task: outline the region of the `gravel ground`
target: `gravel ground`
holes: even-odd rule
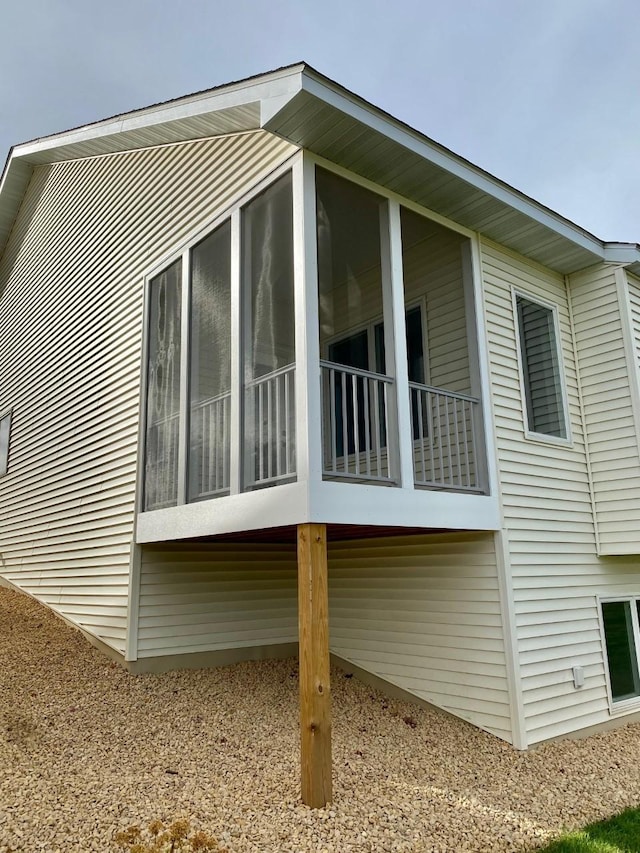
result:
[[[328,809],[313,811],[298,803],[297,666],[294,660],[240,664],[219,669],[132,676],[91,647],[82,636],[25,595],[0,588],[0,852],[111,851],[114,832],[131,825],[187,817],[194,827],[210,832],[233,853],[249,851],[332,851],[336,853],[392,851],[529,851],[565,827],[574,827],[640,802],[640,724],[581,740],[549,744],[525,754],[457,719],[388,698],[340,672],[333,672],[334,801]]]

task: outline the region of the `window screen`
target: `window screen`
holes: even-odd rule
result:
[[[10,413],[0,418],[0,477],[6,474],[8,470],[9,437],[10,433],[11,414]]]
[[[558,350],[553,309],[530,300],[518,294],[516,298],[520,348],[528,428],[532,432],[560,438],[567,438],[567,432],[560,375]]]
[[[144,505],[147,510],[176,505],[178,492],[178,456],[180,393],[181,319],[181,278],[182,264],[180,259],[150,281],[150,303],[148,341],[147,401]]]
[[[231,315],[230,267],[231,255],[231,228],[228,220],[191,251],[191,307],[189,465],[189,500],[198,500],[228,493],[230,480]]]

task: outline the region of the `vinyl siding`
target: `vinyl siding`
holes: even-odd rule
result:
[[[13,408],[9,471],[0,481],[0,574],[123,653],[125,647],[130,551],[132,539],[137,446],[142,316],[142,283],[144,271],[283,161],[296,149],[273,136],[260,132],[37,167],[0,263],[0,413]]]
[[[640,279],[628,273],[627,274],[627,280],[629,299],[629,304],[633,337],[635,361],[636,368],[640,371]]]
[[[601,266],[571,277],[571,297],[589,457],[594,496],[595,516],[600,552],[603,556],[640,553],[640,454],[638,445],[637,424],[634,415],[623,323],[628,320],[624,313],[630,311],[633,328],[634,316],[634,287],[629,284],[629,304],[625,292],[620,303],[613,266]]]
[[[631,558],[599,558],[596,553],[595,531],[570,320],[569,303],[564,278],[486,241],[482,246],[483,283],[501,495],[515,613],[523,705],[529,744],[609,720],[604,657],[597,602],[597,596],[640,592],[640,562]],[[563,365],[567,388],[572,438],[571,446],[524,439],[525,424],[519,375],[511,287],[558,306]],[[589,346],[597,345],[602,333],[596,328],[580,342],[586,348],[580,355],[589,359]],[[573,687],[572,666],[584,666],[585,686],[578,690]],[[579,289],[572,279],[573,312],[579,316],[587,303],[574,300]],[[607,417],[607,406],[594,402],[588,416]]]
[[[285,643],[297,642],[297,566],[295,545],[201,543],[154,546],[144,546],[142,550],[139,611],[138,654],[140,658]]]
[[[331,543],[329,553],[330,643],[333,653],[376,675],[507,740],[511,740],[510,710],[493,534],[438,534],[434,535]]]

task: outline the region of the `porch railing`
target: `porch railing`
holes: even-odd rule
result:
[[[227,392],[199,402],[192,406],[191,413],[190,482],[190,499],[198,499],[228,494],[230,486],[230,418],[231,394]]]
[[[173,505],[176,501],[178,482],[178,452],[179,414],[175,413],[154,420],[148,427],[146,439],[145,489],[144,504],[147,510],[157,509]]]
[[[392,482],[395,474],[387,447],[389,432],[390,395],[394,382],[392,377],[321,360],[323,405],[323,472],[326,477]]]
[[[474,397],[416,383],[409,383],[410,388],[414,455],[414,476],[416,485],[431,488],[441,488],[465,491],[476,491],[480,489],[475,438],[477,414],[480,401]]]
[[[245,393],[245,407],[247,476],[247,485],[265,485],[292,478],[296,473],[295,422],[295,364],[292,364],[247,383]]]

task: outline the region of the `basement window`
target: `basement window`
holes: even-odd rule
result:
[[[0,418],[0,476],[6,475],[8,471],[9,443],[11,420],[11,411]]]
[[[613,706],[640,697],[640,681],[638,660],[640,598],[628,598],[627,599],[601,602],[602,620],[608,669],[608,678],[611,698]]]
[[[520,293],[514,293],[518,330],[519,356],[528,437],[535,438],[543,437],[567,441],[569,437],[566,416],[566,402],[562,378],[557,317],[555,306],[548,306]]]

